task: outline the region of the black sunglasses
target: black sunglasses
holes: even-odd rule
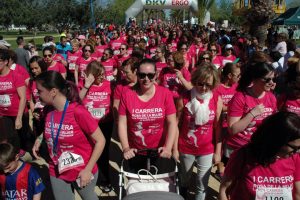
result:
[[[300,152],[300,146],[298,147],[293,146],[287,143],[286,145],[289,147],[293,149],[293,151],[289,152],[294,154]]]
[[[271,78],[262,78],[262,79],[265,83],[269,83],[272,82],[270,81],[275,82],[275,77]]]
[[[146,77],[147,76],[149,80],[153,80],[156,74],[157,73],[139,73],[141,72],[137,73],[137,76],[141,79],[145,79]]]
[[[84,52],[93,52],[91,50],[85,49],[84,48]]]
[[[48,57],[51,58],[52,56],[52,54],[47,54],[43,55],[44,58]]]

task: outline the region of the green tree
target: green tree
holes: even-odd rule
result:
[[[16,0],[1,0],[0,3],[0,25],[4,26],[7,30],[8,28],[8,27],[14,23],[14,19],[17,17],[18,13],[20,10],[21,5],[20,1]]]
[[[205,16],[207,11],[210,10],[213,5],[214,5],[215,1],[216,0],[198,0],[198,20],[201,22],[203,22]]]

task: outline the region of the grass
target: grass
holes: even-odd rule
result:
[[[4,39],[5,40],[9,43],[11,44],[11,49],[15,49],[17,48],[16,39],[19,36],[23,36],[25,39],[26,43],[31,42],[29,41],[33,40],[39,50],[41,50],[42,45],[44,42],[43,38],[48,35],[52,36],[55,38],[55,42],[59,42],[59,34],[55,32],[38,32],[35,34],[32,32],[24,31],[20,33],[19,31],[0,31],[0,35],[2,35]]]

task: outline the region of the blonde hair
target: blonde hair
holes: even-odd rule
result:
[[[212,76],[213,78],[213,84],[211,89],[214,89],[219,83],[219,73],[215,66],[211,63],[203,63],[202,65],[198,66],[196,70],[193,73],[191,78],[191,82],[195,87],[199,81],[204,81],[208,79]]]
[[[87,66],[87,67],[85,71],[86,75],[89,75],[90,73],[94,75],[94,77],[96,77],[100,76],[103,72],[104,74],[105,70],[103,66],[100,62],[96,61],[94,61],[90,62]]]

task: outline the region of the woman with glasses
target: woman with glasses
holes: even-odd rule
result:
[[[163,45],[161,45],[157,47],[155,51],[155,57],[156,63],[157,73],[159,77],[161,71],[166,67],[167,67],[167,64],[165,56],[166,50],[165,46]]]
[[[223,149],[226,148],[226,137],[228,137],[228,125],[227,121],[228,105],[229,102],[232,98],[236,92],[236,89],[241,76],[241,71],[240,67],[233,63],[226,63],[221,73],[221,84],[217,87],[215,91],[221,98],[223,103],[222,110],[221,118],[222,126],[222,136],[223,144],[225,141],[225,145],[223,145]],[[227,163],[228,157],[222,158],[224,159],[222,159],[225,165]]]
[[[128,59],[130,58],[130,54],[128,52],[128,45],[126,44],[122,44],[120,47],[120,54],[114,57],[117,59],[118,63],[118,67],[121,67],[123,62]]]
[[[43,50],[43,54],[44,60],[47,64],[48,68],[46,69],[49,71],[56,71],[60,73],[65,79],[66,77],[66,69],[64,65],[57,61],[53,60],[54,53],[54,49],[50,46],[51,47],[45,47]]]
[[[225,47],[225,51],[223,56],[222,65],[222,66],[226,66],[224,65],[229,62],[234,62],[236,60],[236,56],[234,54],[234,49],[232,45],[231,44],[227,44]]]
[[[115,80],[115,78],[117,75],[118,69],[118,65],[117,61],[113,58],[113,50],[109,48],[107,48],[106,50],[105,48],[103,55],[101,59],[101,63],[103,66],[105,70],[105,75],[107,80],[111,81]]]
[[[276,99],[271,90],[274,86],[275,78],[275,74],[274,69],[271,64],[264,62],[257,62],[255,63],[250,63],[243,72],[237,88],[237,91],[229,103],[228,108],[228,129],[229,135],[227,141],[227,146],[225,155],[228,159],[233,151],[243,146],[249,142],[252,135],[260,124],[261,124],[263,119],[277,111]]]
[[[212,62],[216,67],[218,69],[223,67],[222,60],[223,59],[221,55],[220,54],[219,47],[220,46],[215,43],[210,43],[208,48],[211,53],[212,57]]]
[[[109,175],[109,148],[113,127],[112,106],[112,96],[111,83],[105,79],[105,71],[103,66],[97,61],[91,61],[87,66],[85,73],[86,74],[85,79],[84,86],[81,90],[79,94],[83,104],[91,114],[94,119],[98,122],[99,127],[103,132],[106,142],[104,149],[99,160],[97,161],[100,173],[100,188],[105,192],[110,192],[112,188],[110,184]]]
[[[192,71],[194,69],[195,61],[193,57],[191,55],[188,50],[189,50],[188,45],[186,42],[178,42],[177,49],[177,51],[179,51],[183,54],[185,62],[184,67],[190,71]]]
[[[137,152],[137,150],[144,149],[158,148],[159,153],[161,157],[171,158],[172,153],[172,149],[174,142],[177,128],[176,117],[176,111],[172,96],[168,90],[155,84],[156,74],[157,74],[154,60],[144,58],[138,66],[137,71],[137,83],[132,87],[124,89],[121,97],[119,109],[118,130],[119,136],[123,151],[123,155],[125,159],[129,159],[135,156]]]
[[[113,54],[116,55],[120,54],[119,47],[120,49],[121,44],[125,43],[126,41],[122,38],[120,36],[120,32],[116,30],[115,30],[111,33],[113,33],[111,40],[109,44],[109,47],[113,50]]]
[[[300,150],[300,118],[298,114],[287,112],[279,112],[266,118],[254,133],[249,143],[233,153],[226,167],[224,176],[221,183],[219,194],[220,200],[241,200],[239,199],[248,200],[256,199],[267,200],[275,199],[294,200],[300,200],[300,158],[299,154]]]
[[[195,199],[200,200],[204,200],[205,198],[208,185],[209,175],[209,171],[213,163],[218,163],[221,159],[221,157],[220,123],[219,123],[222,106],[222,101],[220,97],[213,92],[219,81],[219,75],[217,69],[210,63],[205,63],[193,72],[191,82],[194,88],[179,99],[178,108],[179,131],[178,147],[181,166],[181,176],[182,195],[186,197],[186,193],[189,186],[194,164],[196,161],[197,173],[196,194]]]
[[[202,66],[201,65],[201,63],[204,63],[202,62],[206,63],[210,63],[212,60],[212,56],[210,52],[208,51],[203,51],[199,56],[199,60],[198,58],[199,62],[198,65]]]

